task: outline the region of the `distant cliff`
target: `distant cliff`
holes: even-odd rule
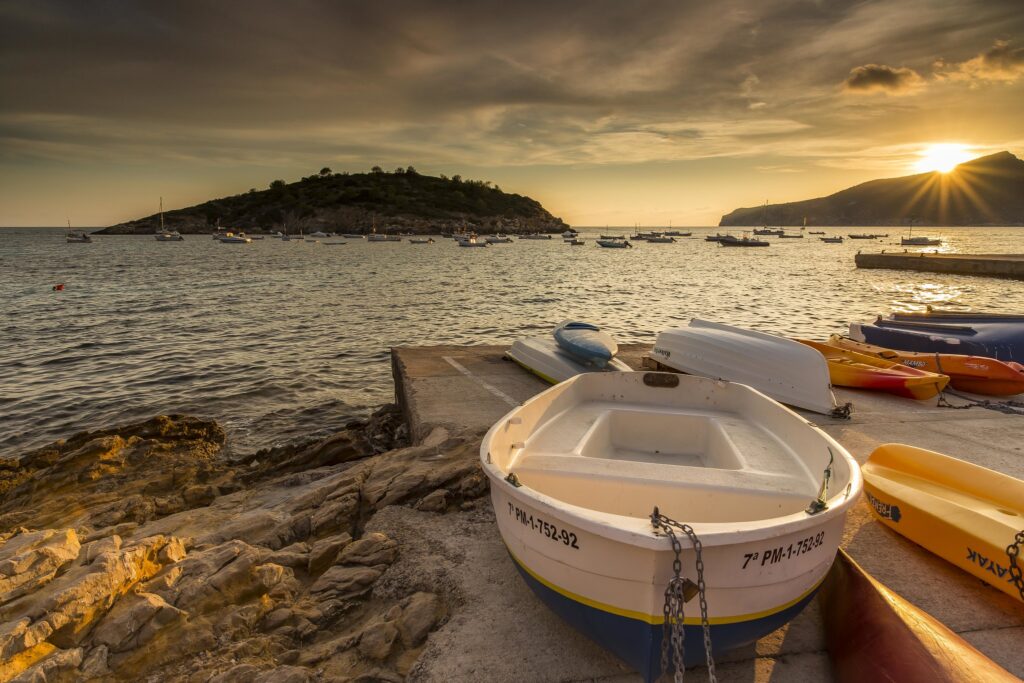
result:
[[[895,226],[911,224],[942,226],[1024,226],[1024,162],[1007,151],[962,163],[948,174],[934,172],[867,182],[822,198],[782,204],[737,209],[722,217],[720,226],[801,225],[805,218],[809,226]]]
[[[327,167],[319,173],[290,184],[280,180],[271,183],[269,189],[212,200],[188,208],[166,211],[163,218],[166,228],[184,233],[207,233],[216,226],[245,231],[303,230],[308,233],[317,230],[366,233],[375,223],[379,230],[392,229],[423,233],[453,229],[466,225],[480,232],[551,232],[564,230],[567,226],[535,200],[525,196],[507,193],[488,182],[421,175],[411,167],[388,173],[376,168],[369,173],[332,173]],[[155,214],[97,231],[101,234],[151,234],[159,229],[160,215]]]

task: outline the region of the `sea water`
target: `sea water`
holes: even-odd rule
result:
[[[0,229],[0,457],[9,457],[81,430],[177,412],[218,419],[228,431],[234,449],[255,449],[320,435],[392,398],[389,347],[403,345],[508,343],[525,335],[547,335],[560,320],[571,318],[598,323],[619,341],[652,343],[658,332],[698,317],[770,332],[820,339],[879,314],[936,307],[955,310],[1024,312],[1024,282],[975,277],[854,268],[857,250],[902,250],[897,229],[886,239],[826,244],[810,234],[801,240],[769,239],[770,249],[727,249],[702,239],[719,228],[700,228],[673,244],[636,243],[632,250],[601,249],[593,242],[598,232],[628,234],[628,229],[583,230],[586,246],[569,246],[558,238],[463,249],[447,238],[427,245],[327,238],[318,243],[271,240],[225,245],[205,235],[187,235],[184,242],[158,242],[151,236],[95,236],[92,244],[67,244],[60,229]],[[944,252],[1024,253],[1024,230],[1008,228],[916,229],[915,234],[941,234]],[[879,232],[878,228],[829,229],[828,234]]]

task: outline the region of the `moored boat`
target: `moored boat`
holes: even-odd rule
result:
[[[249,243],[253,241],[248,237],[242,232],[236,233],[229,231],[215,238],[222,243],[236,244]]]
[[[681,627],[686,652],[678,652],[686,666],[706,660],[701,642],[703,620],[715,656],[754,641],[791,620],[811,599],[834,560],[847,512],[862,490],[859,468],[842,446],[802,418],[749,387],[705,378],[650,372],[584,373],[551,388],[504,416],[485,436],[480,451],[501,536],[524,581],[556,614],[634,667],[647,682],[661,674],[661,639],[679,623],[664,619],[666,586],[685,576],[698,582],[703,616],[696,601],[687,604]],[[667,529],[678,537],[680,569],[673,573],[674,553]]]
[[[939,453],[900,444],[886,444],[876,448],[862,468],[865,488],[872,511],[883,524],[1008,595],[1024,602],[1024,584],[1014,581],[1008,548],[1016,545],[1019,554],[1024,554],[1024,544],[1016,537],[1024,525],[1024,481]],[[1024,559],[1015,560],[1024,566]]]
[[[719,244],[724,247],[766,247],[770,246],[770,242],[749,237],[745,235],[739,238],[729,237],[731,238],[723,238],[719,240]]]
[[[843,243],[844,240],[842,236],[836,236],[832,237],[823,237],[819,238],[821,242],[826,243]]]
[[[571,246],[581,246],[585,245],[585,239],[575,238],[570,240],[566,240],[565,243]]]
[[[834,334],[828,339],[831,345],[874,356],[911,367],[950,376],[950,384],[954,389],[983,395],[1006,396],[1024,393],[1024,366],[1018,363],[1001,361],[991,358],[958,354],[929,353],[893,350]]]
[[[981,356],[1024,364],[1024,315],[940,312],[930,310],[924,313],[895,313],[886,318],[880,317],[870,324],[851,323],[849,336],[853,339],[893,349],[934,353],[948,353]]]
[[[836,560],[819,593],[825,627],[827,647],[837,683],[861,683],[865,681],[886,681],[905,683],[1009,683],[1019,680],[933,617],[878,582],[840,549]]]
[[[665,330],[658,335],[650,357],[665,367],[681,372],[746,384],[785,404],[828,415],[837,410],[836,400],[831,390],[827,364],[821,354],[806,346],[780,336],[693,318],[687,327]]]
[[[626,239],[599,239],[595,241],[600,247],[607,248],[632,248],[632,244]]]
[[[431,238],[411,238],[408,240],[410,244],[431,244],[435,241]]]
[[[69,230],[66,234],[66,243],[91,243],[92,241],[91,237],[87,232],[80,230]]]
[[[799,342],[818,351],[827,361],[831,383],[836,386],[882,391],[906,398],[923,400],[936,397],[949,382],[948,376],[917,369],[875,356],[867,355],[825,343],[802,339],[798,339]]]

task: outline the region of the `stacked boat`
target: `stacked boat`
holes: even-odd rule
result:
[[[854,340],[893,349],[930,353],[974,355],[996,359],[1006,362],[1024,363],[1024,315],[942,312],[929,310],[923,313],[896,313],[884,318],[880,317],[871,324],[851,323],[849,336]]]
[[[615,357],[619,347],[612,337],[593,324],[580,321],[564,321],[555,328],[551,337],[534,337],[516,341],[504,355],[548,383],[556,384],[579,374],[589,372],[632,371],[628,365]]]

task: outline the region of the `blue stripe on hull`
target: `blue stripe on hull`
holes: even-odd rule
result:
[[[660,652],[663,627],[601,610],[575,601],[548,587],[531,576],[513,557],[513,561],[520,574],[536,595],[554,612],[576,629],[619,657],[638,672],[649,683],[655,680],[661,673]],[[726,624],[712,624],[710,628],[714,654],[719,654],[753,642],[774,631],[794,618],[817,593],[817,586],[800,601],[774,614],[749,621]],[[705,663],[702,628],[697,625],[685,625],[685,666]],[[691,616],[697,615],[698,608],[695,601],[686,605]]]

